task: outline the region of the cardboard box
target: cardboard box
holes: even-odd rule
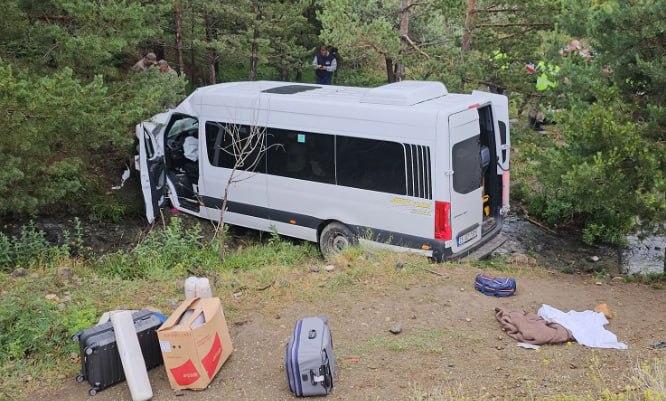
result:
[[[231,354],[233,350],[232,342],[219,298],[192,298],[184,301],[163,324],[157,331],[165,366],[171,387],[175,390],[184,389],[202,390],[206,388]]]

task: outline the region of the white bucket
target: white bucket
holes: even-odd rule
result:
[[[206,278],[198,278],[197,282],[196,283],[196,289],[195,296],[201,298],[211,298],[212,296],[212,291],[209,280]]]
[[[196,287],[198,279],[198,278],[194,276],[190,276],[192,277],[187,278],[184,285],[185,297],[187,299],[196,297]]]

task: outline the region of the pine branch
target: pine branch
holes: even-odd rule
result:
[[[519,32],[515,32],[511,34],[499,38],[497,39],[501,41],[513,38],[513,37],[522,35],[534,30],[535,30],[539,27],[536,26],[531,26],[533,27],[527,27],[523,30]]]
[[[69,21],[73,20],[74,19],[70,16],[62,15],[54,15],[52,16],[47,15],[41,16],[34,17],[34,19],[41,20],[48,22],[52,20]]]
[[[497,28],[520,27],[532,27],[536,28],[541,27],[552,27],[552,24],[548,23],[536,23],[532,24],[520,23],[516,23],[514,24],[483,24],[475,25],[474,28]]]
[[[471,12],[476,13],[492,13],[511,12],[519,12],[523,10],[516,8],[495,9],[493,8],[486,8],[484,9],[475,9]]]
[[[411,39],[408,35],[401,35],[401,39],[402,39],[407,42],[410,46],[420,54],[424,56],[426,59],[430,59],[430,56],[418,47]]]

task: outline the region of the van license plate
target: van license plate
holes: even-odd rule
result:
[[[476,238],[477,236],[477,231],[476,229],[474,230],[469,232],[462,235],[457,238],[457,245],[459,246],[472,240]]]

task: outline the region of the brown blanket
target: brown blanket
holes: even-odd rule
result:
[[[495,310],[497,319],[508,336],[522,342],[539,345],[544,344],[554,344],[566,342],[573,339],[571,332],[559,324],[547,322],[542,318],[534,313],[527,312],[523,310],[509,310],[497,307]]]

